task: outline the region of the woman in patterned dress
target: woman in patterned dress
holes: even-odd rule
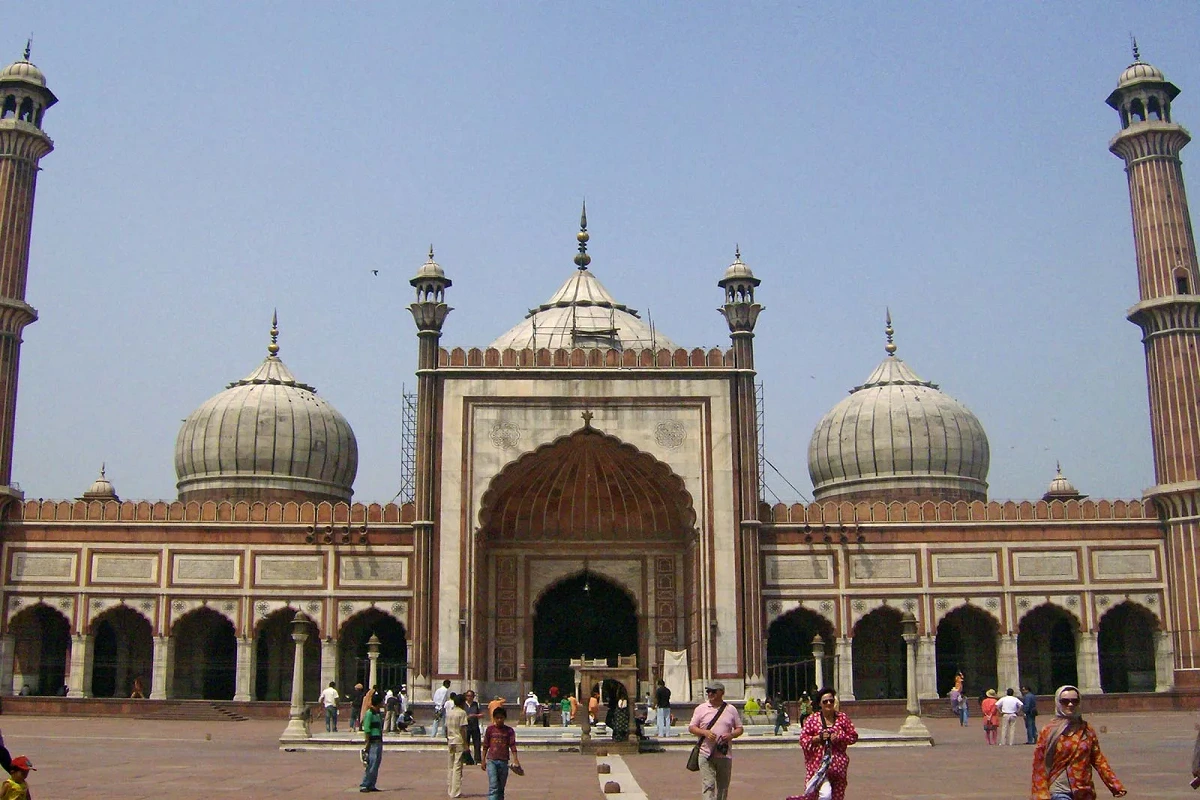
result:
[[[835,690],[826,687],[817,694],[819,710],[808,717],[803,724],[799,741],[805,756],[806,782],[811,782],[822,767],[826,752],[830,756],[824,780],[816,784],[808,794],[788,798],[788,800],[809,800],[820,797],[829,797],[833,800],[844,800],[847,784],[848,759],[847,748],[858,740],[859,736],[848,716],[836,708],[837,700]]]
[[[1126,791],[1111,769],[1100,748],[1098,739],[1094,731],[1083,719],[1080,712],[1080,692],[1076,686],[1067,685],[1059,688],[1055,694],[1056,720],[1040,731],[1033,758],[1031,800],[1095,800],[1096,796],[1092,775],[1093,767],[1114,797],[1124,797]]]

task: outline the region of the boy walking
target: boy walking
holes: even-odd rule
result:
[[[483,748],[485,752],[485,763],[481,765],[488,775],[489,785],[488,800],[503,800],[510,767],[508,760],[512,759],[512,769],[522,775],[517,752],[516,732],[506,724],[507,713],[503,707],[498,707],[493,713],[493,722],[486,730],[483,737]]]
[[[453,798],[461,798],[461,786],[468,720],[465,697],[456,693],[453,697],[453,705],[446,715],[446,732],[449,755],[448,776],[448,797]]]
[[[375,792],[380,791],[376,786],[383,750],[383,722],[378,703],[372,694],[369,698],[369,705],[361,720],[361,729],[364,735],[364,742],[367,753],[367,762],[359,792]]]
[[[27,756],[18,756],[12,759],[10,770],[10,776],[0,787],[0,800],[27,800],[29,796],[27,785],[28,772],[35,770]]]

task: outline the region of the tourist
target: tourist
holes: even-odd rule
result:
[[[572,698],[564,696],[559,703],[561,714],[563,727],[569,727],[571,721],[573,716],[573,705]]]
[[[957,689],[951,689],[948,697],[952,713],[955,717],[960,719],[960,724],[965,726],[965,722],[962,718],[961,710],[962,706],[965,701],[961,692]]]
[[[1018,714],[1023,708],[1023,702],[1015,696],[1014,690],[1010,686],[1007,690],[1006,696],[997,701],[996,708],[1001,713],[1003,727],[1001,739],[1004,746],[1011,746],[1015,744],[1015,737],[1017,728]]]
[[[629,707],[628,692],[622,684],[617,690],[615,706],[612,716],[612,737],[614,741],[627,741],[629,736],[631,711]]]
[[[798,800],[802,797],[818,797],[822,799],[843,800],[848,782],[848,759],[847,748],[857,742],[859,735],[848,716],[838,710],[838,700],[835,692],[831,687],[818,691],[817,698],[819,708],[806,721],[802,727],[799,741],[805,757],[806,783],[803,795],[788,800]]]
[[[402,716],[401,707],[401,695],[399,689],[393,690],[389,689],[385,698],[385,732],[396,732],[399,728],[400,721]]]
[[[21,755],[11,759],[11,765],[8,769],[9,777],[0,787],[0,799],[5,800],[27,800],[30,796],[27,786],[27,780],[30,771],[36,771],[31,762],[26,756]]]
[[[322,691],[320,697],[324,709],[326,732],[337,732],[338,710],[338,701],[340,696],[335,687],[335,683],[331,681],[328,687]]]
[[[742,735],[744,731],[737,710],[724,701],[725,686],[719,681],[709,681],[705,688],[707,702],[698,704],[693,714],[688,729],[691,734],[701,738],[699,760],[703,800],[726,800],[732,774],[732,763],[731,750],[732,740]]]
[[[749,696],[745,702],[744,707],[744,711],[746,715],[751,716],[758,713],[760,711],[761,707],[757,701],[753,696]]]
[[[445,704],[448,698],[450,691],[450,680],[443,680],[442,686],[435,691],[432,699],[434,719],[431,728],[430,735],[432,739],[438,735],[439,727],[444,728],[444,724]]]
[[[600,697],[600,689],[597,685],[592,691],[588,701],[588,710],[590,725],[597,725]]]
[[[965,697],[964,688],[965,679],[962,670],[957,670],[954,681],[954,690],[956,690]]]
[[[782,694],[777,693],[775,697],[774,704],[775,721],[774,722],[774,735],[778,736],[788,728],[788,718],[785,701]]]
[[[492,721],[483,735],[483,748],[485,752],[485,762],[480,766],[487,774],[489,783],[488,800],[504,800],[504,794],[510,767],[509,761],[512,760],[512,770],[519,775],[523,774],[521,769],[517,752],[517,743],[515,731],[506,724],[507,713],[504,707],[500,706],[493,712]]]
[[[533,726],[539,709],[539,702],[535,692],[529,692],[523,704],[524,724],[527,726]]]
[[[363,778],[359,788],[359,792],[375,792],[380,791],[376,786],[383,750],[383,722],[378,704],[374,702],[373,694],[366,695],[369,703],[361,719],[360,728],[363,733],[367,759]]]
[[[987,689],[981,704],[981,711],[984,723],[983,727],[987,744],[992,745],[998,744],[997,730],[999,726],[999,712],[997,708],[997,695],[995,689]]]
[[[465,707],[468,716],[467,729],[467,737],[469,745],[469,760],[465,758],[464,763],[470,765],[481,764],[481,736],[480,721],[483,717],[483,712],[477,699],[476,694],[473,690],[467,690],[464,695]]]
[[[364,696],[364,686],[360,683],[356,683],[350,697],[351,701],[350,720],[350,731],[354,732],[361,729],[360,721],[361,707]]]
[[[468,714],[466,708],[466,697],[455,694],[452,705],[446,715],[445,726],[449,754],[448,771],[448,796],[452,798],[461,798],[461,786],[468,720]]]
[[[379,689],[378,684],[374,684],[366,693],[362,702],[361,711],[361,717],[365,718],[368,708],[374,706],[380,713],[382,721],[383,695]]]
[[[1096,797],[1092,775],[1093,767],[1115,798],[1125,796],[1127,792],[1114,774],[1102,753],[1095,732],[1081,717],[1081,696],[1077,687],[1065,684],[1055,692],[1055,721],[1044,728],[1038,738],[1033,758],[1031,800],[1092,800]]]
[[[802,693],[799,705],[799,720],[802,727],[807,719],[813,712],[812,702],[809,693],[806,691]]]
[[[130,696],[131,699],[144,699],[145,696],[143,684],[140,676],[134,678],[132,685],[132,690]]]
[[[1029,686],[1023,687],[1022,708],[1025,721],[1027,740],[1026,745],[1032,745],[1036,743],[1038,732],[1036,723],[1037,711],[1037,696]]]
[[[498,695],[487,705],[487,715],[486,719],[490,722],[494,715],[494,713],[497,708],[504,707],[507,701],[504,697]]]
[[[665,685],[665,681],[660,679],[653,697],[656,710],[656,736],[663,738],[670,736],[671,720],[671,689]]]

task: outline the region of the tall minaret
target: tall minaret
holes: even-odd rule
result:
[[[740,257],[740,248],[735,248],[735,259],[717,284],[724,290],[725,302],[718,310],[726,319],[730,331],[736,371],[733,381],[732,414],[736,510],[739,528],[738,569],[743,618],[738,621],[747,695],[761,696],[765,693],[764,610],[762,601],[759,532],[760,477],[758,467],[758,451],[757,410],[753,342],[755,325],[763,307],[755,301],[754,292],[760,282]]]
[[[439,425],[442,401],[441,385],[437,375],[439,344],[444,322],[451,309],[445,302],[445,292],[452,284],[435,260],[431,244],[427,260],[410,281],[416,292],[416,301],[409,306],[418,329],[419,344],[417,369],[418,381],[416,418],[416,456],[414,483],[415,514],[413,631],[409,634],[414,648],[408,657],[414,675],[413,698],[419,700],[429,699],[433,679],[437,670],[433,631],[435,623],[433,612],[438,584],[434,573],[438,567],[433,545],[437,508],[437,473],[439,466]],[[456,618],[453,627],[453,635],[459,634]]]
[[[1200,399],[1200,295],[1197,288],[1197,258],[1179,154],[1191,139],[1187,130],[1172,121],[1171,104],[1180,91],[1158,69],[1141,61],[1135,40],[1133,47],[1134,63],[1123,72],[1107,103],[1119,112],[1122,130],[1110,141],[1110,150],[1125,161],[1131,204],[1140,300],[1127,315],[1142,330],[1147,370],[1152,440],[1155,466],[1155,486],[1146,492],[1158,507],[1166,526],[1170,620],[1174,651],[1174,683],[1181,688],[1200,686],[1200,579],[1196,568],[1200,558]]]
[[[43,113],[58,100],[47,87],[43,73],[29,61],[30,48],[27,42],[23,58],[0,71],[0,228],[0,506],[22,495],[12,485],[12,463],[21,337],[23,329],[37,319],[37,313],[25,300],[35,189],[40,159],[53,150],[53,143],[42,129]]]

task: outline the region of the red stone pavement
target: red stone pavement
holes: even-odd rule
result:
[[[21,717],[2,715],[0,728],[12,753],[29,755],[37,768],[30,785],[36,799],[85,798],[129,800],[175,798],[343,798],[356,794],[362,770],[355,751],[283,752],[277,748],[282,725],[276,721],[220,722],[216,723],[89,718]],[[994,798],[998,800],[1027,798],[1032,747],[986,747],[977,718],[964,731],[951,719],[927,719],[938,745],[931,748],[851,749],[849,798]],[[1104,714],[1089,717],[1101,732],[1102,747],[1133,798],[1200,798],[1187,784],[1197,716],[1186,711],[1155,714]],[[528,776],[510,779],[509,800],[543,798],[602,800],[593,757],[571,753],[529,752],[522,757]],[[803,773],[798,748],[766,751],[736,750],[731,800],[779,800],[799,789]],[[386,751],[379,782],[381,798],[445,798],[444,757],[438,753],[410,753]],[[625,758],[649,800],[698,799],[699,777],[684,770],[686,750]],[[486,795],[486,778],[478,768],[467,768],[463,795],[481,798]],[[901,720],[855,720],[863,727],[895,729]]]

